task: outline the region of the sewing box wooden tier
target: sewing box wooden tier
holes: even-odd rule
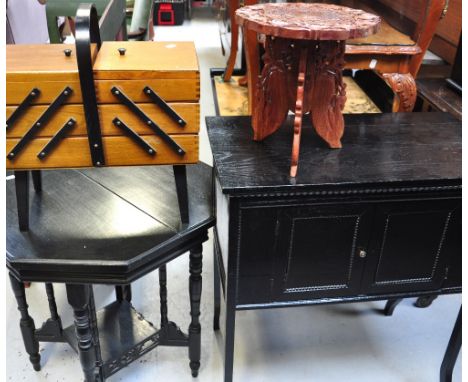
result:
[[[199,102],[200,92],[199,69],[195,48],[193,42],[129,42],[125,41],[94,43],[88,45],[92,67],[89,73],[80,68],[79,46],[54,44],[46,45],[8,45],[6,51],[6,104],[7,126],[6,141],[7,169],[21,170],[30,169],[75,168],[102,166],[181,164],[198,163]],[[87,94],[90,90],[94,93],[97,104],[98,121],[92,122],[86,106],[93,108],[96,103]],[[98,134],[94,137],[89,132],[90,127],[96,130],[98,126]]]

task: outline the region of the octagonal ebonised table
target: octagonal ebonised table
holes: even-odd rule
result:
[[[21,316],[20,325],[26,349],[35,370],[40,370],[39,342],[69,342],[79,354],[86,381],[102,381],[142,355],[159,345],[188,346],[192,375],[196,377],[200,364],[200,310],[202,255],[202,243],[208,239],[207,231],[214,223],[211,195],[211,168],[203,163],[187,167],[189,203],[189,222],[183,224],[180,217],[173,172],[170,166],[47,171],[43,172],[42,187],[36,182],[37,192],[30,194],[30,227],[28,232],[20,232],[18,225],[14,181],[7,182],[6,241],[7,253],[6,262]],[[166,263],[190,251],[190,313],[192,317],[187,336],[167,317]],[[159,272],[161,304],[161,324],[159,329],[145,319],[132,307],[130,283],[158,268]],[[24,286],[25,281],[45,282],[51,317],[37,330],[28,310]],[[63,329],[57,310],[52,286],[52,282],[65,283],[68,300],[74,311],[75,325]],[[97,312],[95,311],[92,284],[116,284],[116,301]]]

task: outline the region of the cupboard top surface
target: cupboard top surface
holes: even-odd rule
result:
[[[293,121],[291,115],[277,132],[262,142],[253,142],[250,117],[207,117],[207,127],[217,173],[223,192],[230,194],[268,192],[295,192],[308,191],[316,187],[375,186],[390,187],[397,184],[411,186],[424,184],[437,186],[460,185],[462,161],[461,123],[447,113],[390,113],[392,114],[345,115],[345,132],[342,140],[343,148],[334,150],[327,148],[316,134],[308,120],[302,130],[300,161],[298,174],[295,179],[288,177],[293,133]]]

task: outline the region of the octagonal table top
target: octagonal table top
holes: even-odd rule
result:
[[[18,227],[14,180],[7,181],[6,192],[6,260],[8,269],[19,278],[26,281],[119,284],[131,282],[185,252],[196,244],[207,239],[207,231],[215,222],[212,208],[211,175],[211,166],[201,163],[197,165],[186,166],[189,198],[189,221],[186,225],[181,223],[172,166],[155,166],[73,170],[50,170],[42,172],[42,192],[37,193],[30,187],[30,227],[28,232],[21,232]]]
[[[381,21],[379,16],[357,9],[337,5],[316,3],[266,3],[242,7],[236,11],[236,21],[245,28],[268,35],[292,39],[317,40],[344,40],[369,36],[378,31]]]

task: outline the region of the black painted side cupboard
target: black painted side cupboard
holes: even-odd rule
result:
[[[234,288],[234,304],[240,309],[339,301],[355,301],[372,299],[447,293],[461,293],[461,124],[447,113],[401,113],[373,115],[347,115],[342,150],[329,150],[320,140],[309,125],[304,125],[298,177],[292,180],[288,175],[291,154],[292,120],[263,142],[253,142],[249,119],[241,117],[207,118],[207,124],[215,165],[216,224],[215,237],[222,281],[236,280],[227,289]]]
[[[461,201],[458,197],[448,198],[427,197],[414,199],[402,196],[395,198],[380,198],[360,200],[303,200],[275,200],[270,203],[243,202],[240,211],[240,243],[238,305],[249,304],[352,296],[435,290],[461,285],[461,271],[460,256],[454,256],[461,243]]]

